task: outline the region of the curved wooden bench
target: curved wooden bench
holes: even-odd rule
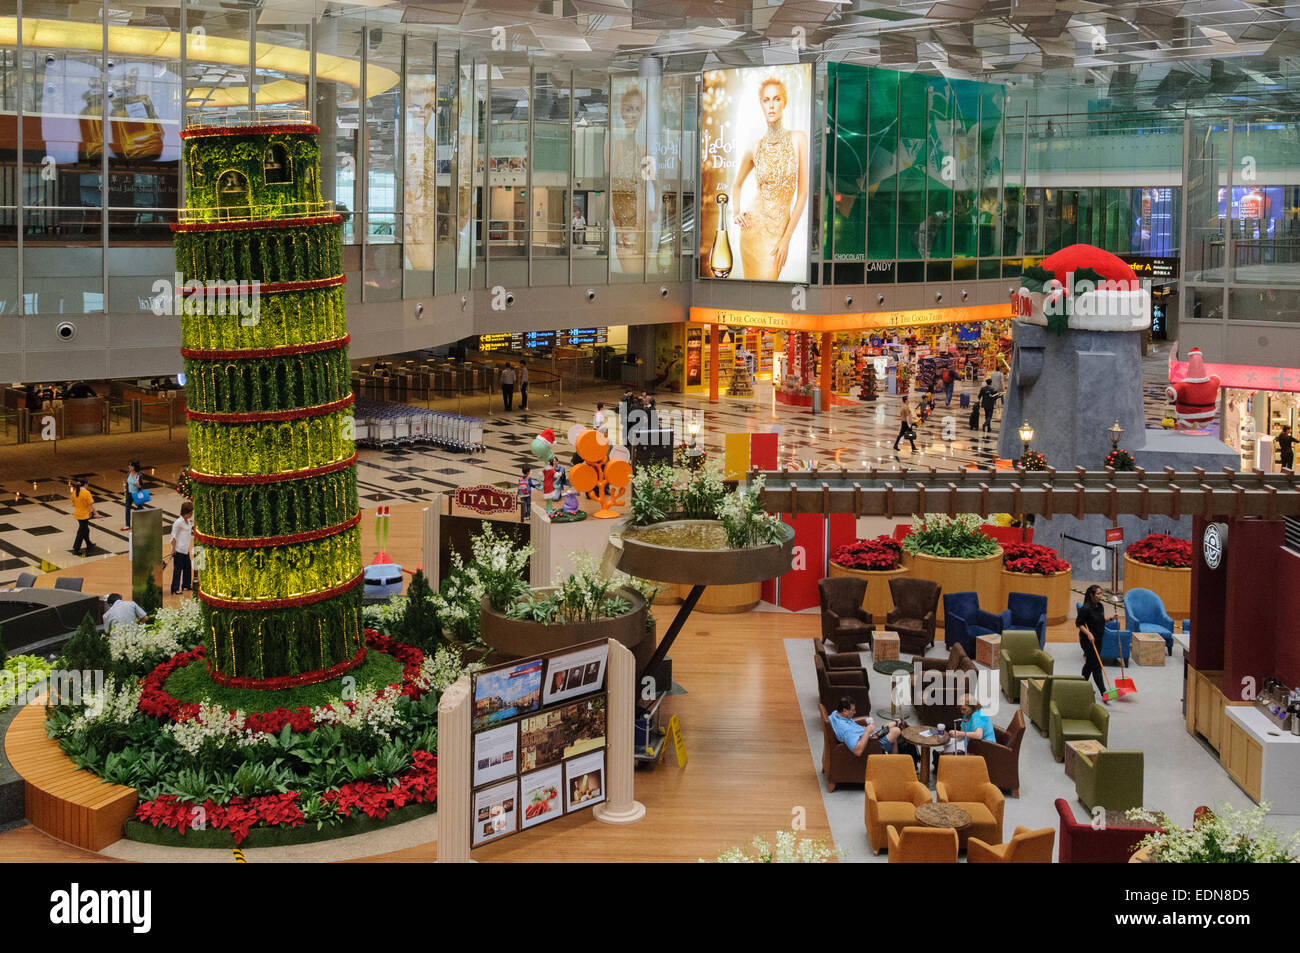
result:
[[[25,707],[15,716],[4,739],[5,757],[25,782],[25,813],[31,825],[67,843],[96,852],[122,838],[125,821],[133,816],[137,805],[137,791],[131,788],[103,782],[96,776],[78,768],[46,734],[44,723],[44,699],[39,699]]]

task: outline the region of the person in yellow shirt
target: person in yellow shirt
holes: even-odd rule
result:
[[[88,553],[91,545],[89,535],[89,522],[91,518],[100,518],[85,479],[78,479],[69,487],[72,492],[73,510],[74,517],[78,522],[78,529],[71,552],[75,555],[81,556],[83,542]]]

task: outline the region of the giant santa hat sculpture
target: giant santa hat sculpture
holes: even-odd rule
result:
[[[1179,429],[1188,430],[1201,428],[1216,418],[1218,394],[1221,382],[1219,376],[1208,374],[1200,348],[1192,348],[1189,354],[1186,376],[1179,382],[1170,384],[1166,391],[1168,399],[1175,404],[1175,412]]]
[[[1040,266],[1024,269],[1020,287],[1013,298],[1013,310],[1016,320],[1041,325],[1059,333],[1069,329],[1096,331],[1122,331],[1143,330],[1150,326],[1151,306],[1149,290],[1143,287],[1130,267],[1117,256],[1091,245],[1075,244],[1062,249],[1044,259]]]

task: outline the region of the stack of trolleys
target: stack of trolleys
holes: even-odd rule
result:
[[[355,425],[354,430],[356,443],[361,446],[386,447],[419,444],[427,444],[460,451],[471,452],[484,449],[484,424],[483,419],[444,411],[435,411],[392,402],[357,398],[354,408]]]

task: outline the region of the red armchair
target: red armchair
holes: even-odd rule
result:
[[[1088,822],[1081,822],[1076,819],[1069,803],[1064,798],[1057,798],[1054,802],[1060,818],[1060,838],[1058,859],[1060,863],[1127,863],[1136,845],[1149,834],[1157,832],[1155,828],[1139,827],[1117,827],[1095,828]]]

